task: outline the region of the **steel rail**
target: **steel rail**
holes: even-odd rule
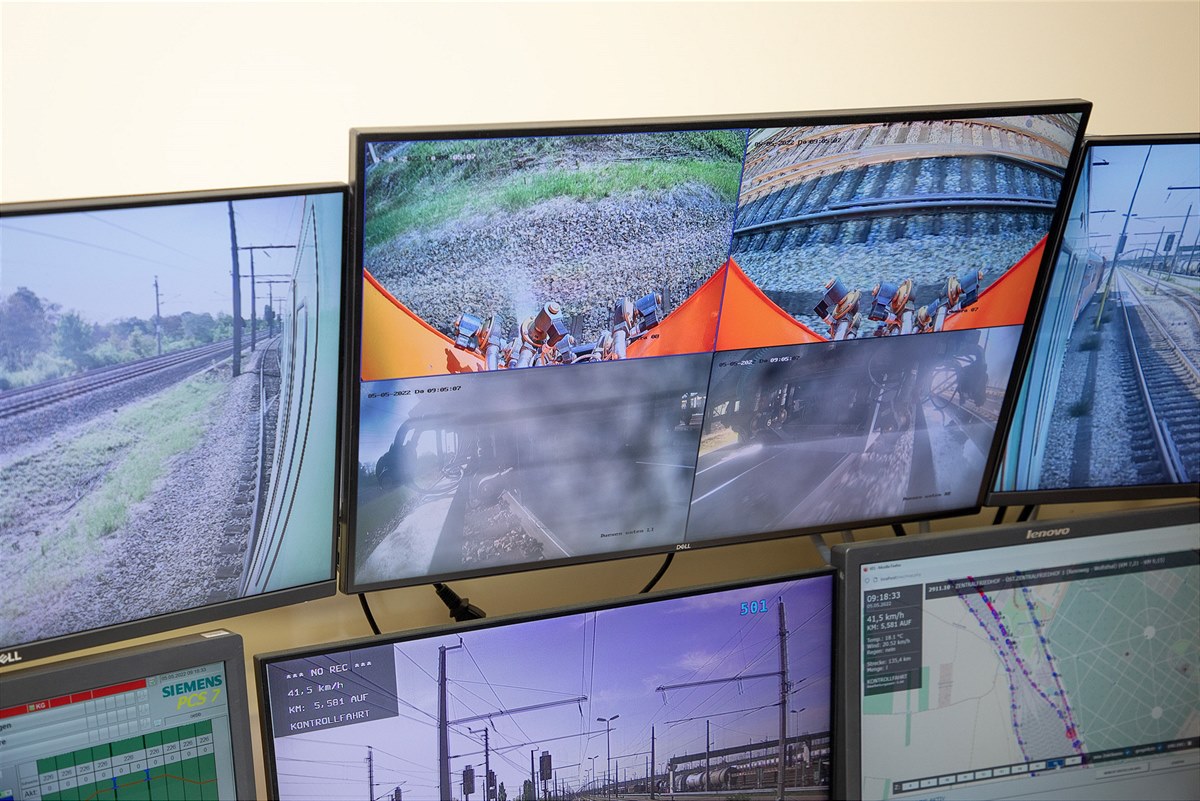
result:
[[[1180,480],[1170,448],[1163,434],[1162,425],[1149,393],[1145,372],[1139,355],[1135,338],[1129,316],[1129,304],[1122,302],[1121,306],[1124,323],[1123,327],[1127,335],[1136,384],[1146,410],[1155,444],[1166,472],[1169,483],[1178,483]],[[1122,274],[1120,281],[1136,295],[1136,292]]]

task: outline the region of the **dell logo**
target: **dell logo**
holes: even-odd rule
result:
[[[0,653],[0,666],[22,661],[22,657],[20,656],[19,652],[14,650],[15,651]]]
[[[1028,530],[1026,536],[1029,540],[1045,538],[1064,536],[1069,534],[1071,529],[1068,527],[1063,528],[1036,531],[1038,530]]]

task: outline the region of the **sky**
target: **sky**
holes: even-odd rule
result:
[[[465,764],[474,764],[481,784],[483,773],[482,734],[466,731],[490,725],[491,766],[512,797],[529,773],[530,750],[551,752],[559,777],[578,787],[593,766],[603,775],[608,752],[605,718],[611,718],[611,753],[617,765],[644,772],[654,726],[656,763],[661,771],[670,756],[705,751],[705,724],[710,722],[713,749],[778,738],[778,676],[656,691],[659,686],[779,671],[777,602],[783,598],[789,635],[789,736],[808,731],[828,731],[832,634],[832,577],[825,576],[802,580],[466,632],[460,649],[446,652],[451,721],[535,704],[560,702],[558,706],[451,726],[451,773],[457,785]],[[437,798],[436,734],[438,647],[459,645],[456,635],[405,641],[394,646],[400,715],[383,720],[280,738],[275,744],[283,798],[305,798],[320,792],[330,799],[361,797],[367,744],[376,748],[374,767],[381,791],[404,782],[405,798]],[[766,612],[741,614],[741,602],[766,601]]]
[[[1098,146],[1093,148],[1090,165],[1089,230],[1091,248],[1111,261],[1132,197],[1134,201],[1124,256],[1137,256],[1142,248],[1154,248],[1172,232],[1176,233],[1176,247],[1182,230],[1184,246],[1195,245],[1200,231],[1200,160],[1200,145],[1179,144],[1147,146]],[[1186,230],[1182,229],[1190,204],[1191,208]],[[1144,163],[1146,169],[1139,186],[1138,178]]]
[[[220,201],[133,208],[7,216],[0,220],[0,297],[8,296],[19,287],[26,287],[42,298],[60,305],[63,313],[75,311],[87,321],[101,324],[128,317],[151,318],[155,315],[154,279],[158,277],[162,316],[184,313],[232,313],[231,243],[227,204]],[[237,200],[233,202],[239,247],[255,245],[297,245],[301,229],[304,196]],[[295,250],[258,251],[255,255],[255,275],[292,273]],[[242,315],[249,315],[249,278],[242,278]],[[240,274],[250,275],[250,252],[240,251]],[[267,296],[266,285],[260,285],[263,303]]]

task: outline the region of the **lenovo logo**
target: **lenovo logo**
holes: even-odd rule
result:
[[[1071,530],[1068,526],[1064,528],[1041,530],[1027,530],[1026,539],[1030,540],[1064,536],[1069,534]]]
[[[18,651],[14,651],[8,652],[4,652],[0,653],[0,666],[23,661]]]

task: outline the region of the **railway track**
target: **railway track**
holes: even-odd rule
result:
[[[0,393],[0,420],[4,420],[69,399],[75,398],[161,372],[194,364],[197,368],[212,361],[227,358],[232,351],[232,341],[226,341],[102,368],[20,389]]]
[[[1121,272],[1118,285],[1121,296],[1121,327],[1129,347],[1131,389],[1126,396],[1129,410],[1141,409],[1146,422],[1144,427],[1152,436],[1133,437],[1131,457],[1145,483],[1186,483],[1197,479],[1197,465],[1200,454],[1200,415],[1196,404],[1200,394],[1200,371],[1195,360],[1196,344],[1180,339],[1195,338],[1197,329],[1191,325],[1181,328],[1162,319],[1161,314],[1137,287],[1144,279],[1133,279]],[[1179,304],[1200,324],[1195,300],[1187,292],[1166,292],[1164,300]]]

